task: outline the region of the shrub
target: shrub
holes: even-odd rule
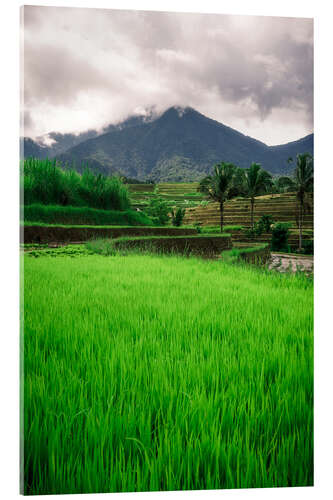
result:
[[[181,226],[185,215],[185,209],[179,208],[176,210],[173,209],[171,212],[172,221],[172,225],[177,227]]]
[[[202,223],[200,222],[196,222],[194,225],[195,229],[196,229],[198,234],[202,233]]]
[[[160,225],[165,225],[169,221],[170,217],[169,218],[170,207],[169,203],[164,200],[160,197],[155,195],[154,197],[150,198],[148,205],[146,209],[147,214],[152,217],[158,219]]]
[[[254,238],[256,237],[256,233],[254,227],[253,229],[251,228],[247,228],[249,229],[244,229],[244,233],[247,238],[255,239]]]
[[[274,251],[289,251],[288,238],[290,233],[289,231],[290,227],[290,223],[277,223],[272,225],[272,230],[271,249]]]
[[[249,238],[253,238],[253,239],[259,236],[264,232],[269,233],[271,232],[272,224],[273,226],[274,221],[271,215],[263,215],[254,225],[254,227],[245,230],[245,235]]]
[[[312,240],[303,240],[302,242],[303,252],[304,254],[309,255],[313,255],[314,253],[314,241]]]
[[[261,231],[260,235],[263,232],[269,233],[271,232],[271,228],[274,223],[274,220],[272,216],[270,215],[263,215],[256,224],[256,225]]]

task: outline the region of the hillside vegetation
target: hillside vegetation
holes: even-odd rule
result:
[[[130,205],[128,191],[126,187],[118,177],[110,177],[99,174],[94,174],[86,168],[80,176],[74,169],[64,166],[62,169],[56,160],[29,158],[21,162],[21,187],[24,204],[29,205],[33,204],[73,206],[82,206],[108,210],[123,210],[128,209]]]

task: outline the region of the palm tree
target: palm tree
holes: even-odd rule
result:
[[[297,154],[296,165],[293,178],[290,178],[289,187],[296,191],[296,197],[298,204],[297,220],[299,229],[299,252],[302,248],[303,228],[303,223],[305,207],[305,196],[307,192],[312,192],[313,190],[314,175],[313,164],[313,157],[308,153],[301,154]],[[288,162],[291,163],[293,159],[289,158]]]
[[[254,227],[254,209],[255,197],[261,194],[265,193],[272,184],[272,178],[271,174],[261,168],[261,165],[257,163],[252,163],[250,167],[245,170],[245,177],[246,191],[247,195],[250,199],[251,203],[251,224],[252,230]]]
[[[220,207],[220,222],[221,234],[223,231],[223,224],[224,202],[232,197],[231,189],[233,185],[234,175],[235,177],[236,166],[231,163],[222,162],[214,166],[214,175],[206,177],[200,181],[198,190],[206,195],[213,200],[219,203]]]

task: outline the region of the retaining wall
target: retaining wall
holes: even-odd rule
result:
[[[232,249],[232,243],[230,235],[204,236],[198,235],[194,236],[160,237],[126,239],[117,239],[113,242],[115,249],[123,249],[136,248],[149,249],[153,246],[153,249],[163,253],[169,253],[192,254],[208,257],[213,257],[220,254],[224,250]]]
[[[23,230],[23,239],[25,243],[76,242],[86,241],[91,239],[104,238],[117,238],[123,236],[166,236],[197,235],[196,229],[180,229],[168,227],[163,228],[145,227],[141,226],[108,228],[106,227],[87,227],[53,226],[39,226],[34,225],[30,226],[22,226]]]

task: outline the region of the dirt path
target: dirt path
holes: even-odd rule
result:
[[[299,256],[284,254],[279,254],[271,253],[271,259],[269,263],[269,269],[274,269],[280,272],[285,272],[289,270],[295,272],[298,270],[304,271],[308,273],[312,273],[314,269],[314,261],[313,256],[304,256],[306,255]]]

